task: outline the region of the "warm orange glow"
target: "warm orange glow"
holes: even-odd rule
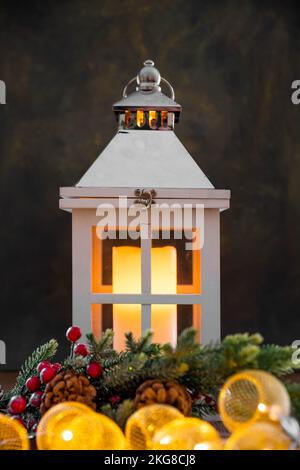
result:
[[[168,115],[167,111],[161,111],[161,127],[167,127],[168,121]]]
[[[153,110],[150,110],[149,113],[149,127],[152,128],[156,128],[157,126],[157,112]]]
[[[136,247],[113,247],[113,293],[118,294],[141,294],[141,249]],[[176,294],[177,272],[177,263],[176,248],[167,246],[162,248],[152,248],[151,253],[151,272],[152,294]],[[124,332],[131,331],[138,338],[141,334],[141,306],[129,304],[114,304],[113,310],[114,347],[118,350],[124,349]],[[154,332],[154,341],[162,343],[169,342],[175,345],[177,336],[177,305],[152,305],[151,327]]]
[[[151,248],[151,269],[152,273],[151,276],[152,294],[176,294],[177,290],[177,259],[176,248],[171,246],[168,246],[160,248]],[[177,338],[177,305],[152,305],[151,326],[154,334],[153,338],[154,342],[162,343],[169,342],[175,346]]]
[[[137,120],[137,126],[139,127],[143,127],[145,124],[145,114],[143,110],[137,110],[136,118]]]
[[[125,113],[125,125],[128,126],[131,122],[131,112],[128,110],[126,110]]]

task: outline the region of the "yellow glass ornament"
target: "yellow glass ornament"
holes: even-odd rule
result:
[[[239,427],[229,438],[225,444],[225,450],[287,450],[290,448],[291,442],[287,435],[282,431],[280,424],[266,421],[257,421],[250,424],[245,424]]]
[[[94,412],[88,407],[82,404],[75,402],[63,402],[49,409],[42,418],[39,423],[37,430],[37,446],[39,450],[95,450],[100,448],[103,433],[103,429],[99,421],[94,419]]]
[[[94,418],[99,427],[102,433],[100,447],[98,447],[98,450],[124,450],[126,446],[126,442],[124,434],[120,428],[113,420],[102,414],[94,413]]]
[[[267,417],[273,420],[277,420],[281,416],[288,416],[290,413],[290,398],[284,386],[279,380],[269,373],[263,371],[253,370],[248,370],[234,375],[227,380],[223,386],[219,395],[218,404],[220,414],[225,426],[231,431],[235,430],[239,426],[246,423],[251,423]]]
[[[176,419],[165,425],[156,432],[153,438],[153,444],[152,449],[159,450],[222,450],[222,442],[218,433],[212,425],[204,421],[197,418],[182,418],[180,419]]]
[[[9,417],[5,415],[0,413],[0,450],[29,450],[30,446],[27,432],[24,426],[16,420]]]
[[[155,404],[141,408],[130,416],[126,424],[125,434],[127,441],[127,447],[132,450],[147,450],[152,448],[152,440],[154,435],[160,428],[174,419],[183,418],[183,414],[179,412],[176,408],[166,405]]]

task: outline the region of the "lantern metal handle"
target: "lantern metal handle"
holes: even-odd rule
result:
[[[153,198],[157,195],[156,194],[155,190],[151,189],[152,190],[144,189],[136,189],[135,192],[135,196],[137,197],[137,201],[136,199],[135,204],[141,204],[145,206],[144,209],[149,209],[153,202]]]
[[[168,87],[170,92],[170,96],[172,100],[175,100],[175,94],[174,89],[172,86],[165,78],[161,77],[161,81],[165,83]],[[136,77],[133,77],[126,85],[123,90],[123,98],[127,98],[127,89],[129,86],[129,85],[135,81],[136,81]]]
[[[165,78],[161,77],[161,81],[165,83],[169,88],[171,96],[171,98],[174,102],[175,98],[175,94],[174,89],[172,86]]]
[[[127,98],[127,89],[129,85],[135,81],[136,81],[136,76],[132,78],[126,85],[123,90],[123,98]]]

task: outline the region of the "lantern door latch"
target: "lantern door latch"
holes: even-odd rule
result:
[[[146,209],[148,209],[154,201],[154,197],[156,196],[156,192],[154,189],[148,190],[150,189],[136,189],[134,194],[137,198],[135,202],[135,204],[140,204],[144,205]]]

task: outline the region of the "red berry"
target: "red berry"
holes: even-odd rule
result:
[[[59,372],[62,367],[60,363],[54,363],[53,365],[52,363],[52,368],[54,369],[56,373]]]
[[[26,405],[26,399],[22,396],[13,396],[10,400],[8,407],[11,414],[16,415],[21,414],[25,411]]]
[[[79,343],[75,346],[74,350],[74,354],[77,355],[79,355],[85,357],[88,355],[88,350],[85,344],[81,343]]]
[[[26,382],[26,387],[29,392],[34,392],[40,388],[41,384],[40,380],[37,376],[33,376],[29,378],[28,379]]]
[[[113,405],[114,405],[120,402],[121,398],[119,395],[114,395],[109,398],[109,402]]]
[[[55,369],[51,366],[47,367],[46,367],[41,371],[40,378],[41,382],[43,383],[47,383],[51,381],[54,377],[56,374],[56,373]]]
[[[91,362],[87,367],[86,371],[89,376],[96,379],[97,378],[101,376],[103,371],[101,364],[95,362]]]
[[[69,341],[74,343],[75,342],[79,340],[81,336],[81,331],[79,327],[77,326],[73,326],[69,328],[66,333],[66,336]]]
[[[37,408],[39,408],[41,404],[43,393],[44,392],[38,391],[37,391],[31,395],[29,400],[29,404],[34,407]]]
[[[39,373],[45,368],[51,366],[51,363],[49,361],[45,360],[46,361],[42,361],[38,364],[37,369],[37,370]]]

